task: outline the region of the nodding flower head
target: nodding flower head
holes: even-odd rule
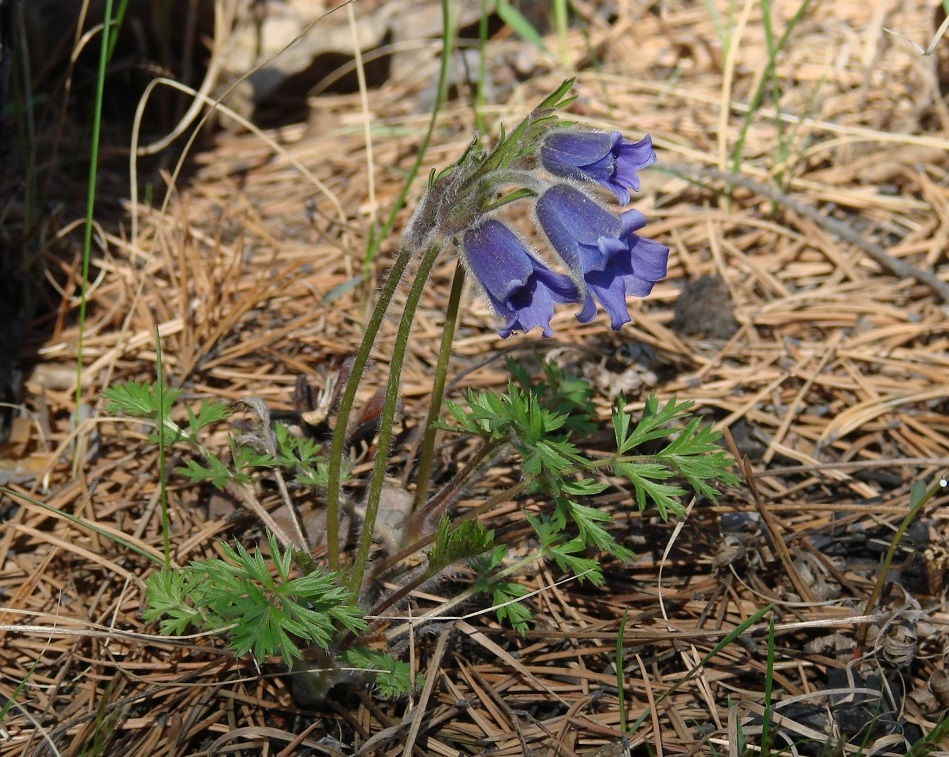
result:
[[[638,171],[656,162],[651,140],[648,135],[637,143],[624,138],[619,131],[607,133],[555,129],[547,134],[540,146],[540,157],[542,165],[554,175],[574,180],[595,182],[614,193],[620,204],[627,205],[630,201],[630,190],[638,191],[640,186]]]
[[[536,202],[537,218],[551,245],[577,281],[583,284],[583,307],[576,317],[585,324],[596,316],[595,297],[609,315],[614,331],[630,320],[626,299],[627,294],[642,297],[650,293],[655,283],[666,275],[669,248],[633,233],[645,224],[645,217],[636,210],[625,211],[618,218],[582,192],[568,185],[555,185],[546,191]]]
[[[626,301],[628,295],[645,296],[666,273],[669,249],[635,232],[646,223],[642,214],[634,210],[613,214],[595,197],[591,184],[607,189],[625,206],[640,187],[638,171],[657,161],[649,135],[634,143],[617,132],[595,132],[558,122],[556,112],[570,104],[571,81],[565,81],[516,127],[506,132],[494,147],[486,150],[476,137],[454,164],[431,176],[428,188],[402,235],[403,246],[413,251],[455,246],[479,287],[505,325],[498,331],[502,338],[539,327],[546,338],[552,335],[551,321],[557,304],[580,304],[579,321],[588,322],[596,316],[598,304],[609,314],[614,330],[631,320]],[[533,203],[537,221],[564,271],[551,270],[513,231],[497,219],[501,210],[518,203]]]
[[[508,321],[498,334],[504,339],[516,331],[526,332],[537,326],[542,328],[544,338],[552,335],[550,324],[556,303],[579,302],[580,296],[577,288],[569,277],[552,271],[537,260],[527,249],[516,235],[499,221],[488,219],[469,229],[464,234],[462,244],[463,254],[468,267],[499,317]]]

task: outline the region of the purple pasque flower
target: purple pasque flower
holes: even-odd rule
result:
[[[497,314],[508,322],[498,333],[505,339],[515,331],[527,332],[537,325],[542,328],[544,337],[553,336],[550,324],[556,303],[580,302],[579,291],[570,277],[552,271],[534,258],[516,235],[502,223],[489,219],[467,230],[463,236],[462,249],[468,269],[473,273]]]
[[[656,162],[650,135],[637,142],[626,140],[618,130],[609,133],[566,130],[554,130],[545,137],[540,147],[540,158],[544,167],[553,174],[565,178],[584,181],[593,181],[610,190],[622,205],[630,203],[630,190],[638,191],[640,186],[638,171]]]
[[[555,185],[542,194],[536,204],[537,218],[551,245],[577,280],[584,282],[583,307],[576,317],[585,324],[596,316],[595,297],[610,316],[612,329],[617,330],[630,319],[626,301],[627,294],[642,297],[650,293],[655,283],[666,275],[669,248],[633,232],[645,225],[645,218],[638,210],[627,210],[618,217],[580,191],[569,185]]]

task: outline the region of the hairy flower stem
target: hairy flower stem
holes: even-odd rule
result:
[[[346,445],[348,421],[359,385],[367,364],[380,327],[392,298],[404,272],[415,251],[407,247],[401,250],[395,261],[383,286],[354,359],[351,371],[337,409],[335,426],[329,456],[327,495],[327,560],[330,570],[339,571],[339,510],[342,464]]]
[[[407,248],[401,251],[385,284],[366,330],[351,373],[339,405],[329,459],[327,499],[327,561],[331,570],[339,570],[339,507],[342,461],[346,440],[346,428],[357,390],[381,322],[397,285],[414,251]],[[447,95],[454,36],[454,21],[451,4],[446,0],[442,0],[441,5],[444,34],[435,100],[428,128],[419,148],[416,160],[380,233],[374,236],[366,255],[367,264],[375,259],[379,246],[394,224],[398,212],[404,205],[410,186],[422,163],[437,122],[438,115]]]
[[[384,598],[376,605],[371,609],[368,615],[373,616],[380,616],[391,607],[401,601],[409,594],[434,577],[439,571],[428,568],[422,572],[411,580]]]
[[[444,487],[412,511],[403,532],[402,544],[409,543],[418,538],[425,528],[436,522],[441,515],[488,460],[495,455],[505,446],[506,442],[500,441],[487,442]]]
[[[470,510],[453,522],[455,525],[478,518],[499,505],[520,495],[528,487],[529,482],[524,480],[510,487],[506,490],[492,497],[477,507]],[[434,542],[437,534],[433,532],[388,558],[381,569],[376,569],[371,576],[372,581],[384,575],[402,560],[415,553]],[[373,610],[371,615],[378,615],[397,601],[401,600],[407,594],[416,587],[416,579],[410,581],[411,587],[406,591],[399,590],[385,598]],[[542,554],[537,552],[498,573],[499,578],[507,575],[541,558]],[[338,646],[341,650],[347,648],[356,636],[351,632],[343,637]],[[477,592],[469,589],[457,596],[471,597]],[[436,574],[425,571],[424,576],[419,585]],[[450,607],[456,605],[457,601],[453,599],[441,608],[446,610]]]
[[[459,262],[456,267],[449,297],[439,354],[435,370],[429,408],[424,424],[424,436],[419,455],[413,511],[417,511],[424,503],[427,496],[435,443],[438,430],[435,423],[440,414],[447,372],[465,278],[465,269]]]
[[[530,482],[523,480],[487,500],[480,505],[467,511],[452,521],[453,526],[476,519],[499,505],[520,495],[528,486]],[[377,581],[391,571],[403,560],[434,542],[437,535],[437,531],[433,531],[428,534],[407,545],[395,554],[388,557],[378,566],[374,570],[370,577],[372,581]]]
[[[441,249],[441,245],[433,245],[425,252],[405,303],[390,360],[389,375],[379,422],[376,454],[365,505],[365,514],[356,553],[349,578],[348,585],[353,595],[353,603],[357,600],[373,539],[375,522],[389,459],[393,430],[393,423],[399,397],[400,375],[415,314],[422,292]],[[353,376],[357,375],[354,364]]]

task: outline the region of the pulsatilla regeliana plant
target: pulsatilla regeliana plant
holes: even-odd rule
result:
[[[463,563],[471,586],[438,610],[439,616],[474,595],[487,595],[499,620],[523,634],[531,619],[517,575],[537,560],[548,560],[580,580],[603,583],[602,558],[631,559],[632,553],[608,527],[612,516],[601,509],[597,496],[609,488],[624,490],[640,509],[653,508],[662,517],[681,513],[687,492],[714,501],[719,486],[738,482],[712,428],[691,414],[691,404],[649,396],[635,423],[621,395],[613,403],[611,418],[615,448],[604,451],[590,385],[553,365],[541,363],[537,376],[511,360],[511,379],[504,391],[469,391],[464,402],[443,401],[452,340],[467,270],[501,321],[500,336],[537,329],[549,337],[555,307],[572,305],[580,322],[592,321],[601,306],[616,330],[630,320],[626,297],[647,295],[666,272],[669,249],[639,234],[646,221],[637,210],[615,211],[606,202],[626,204],[639,186],[639,172],[656,161],[649,137],[634,142],[617,133],[585,130],[558,118],[573,82],[564,83],[489,151],[475,139],[454,165],[434,175],[403,236],[403,244],[382,287],[332,415],[331,437],[324,444],[290,434],[258,399],[242,402],[261,420],[258,437],[233,436],[228,447],[229,465],[199,439],[205,428],[226,419],[231,409],[217,401],[186,409],[186,423],[171,419],[178,392],[162,383],[118,385],[106,391],[114,411],[154,420],[160,452],[173,446],[188,449],[181,475],[229,491],[244,504],[253,503],[253,477],[274,476],[292,514],[287,478],[298,498],[305,492],[326,511],[326,534],[306,535],[300,527],[285,532],[262,508],[256,509],[269,532],[263,549],[221,545],[223,558],[173,565],[166,531],[164,567],[146,580],[144,616],[172,635],[196,628],[221,634],[235,652],[262,658],[279,655],[292,672],[292,688],[300,703],[319,703],[334,683],[372,680],[381,695],[399,695],[416,685],[400,652],[412,625],[393,626],[392,616],[420,586],[430,587],[445,570]],[[414,314],[435,261],[447,249],[458,249],[459,263],[451,287],[427,416],[417,424],[418,443],[406,457],[408,490],[399,494],[411,503],[396,533],[387,527],[385,549],[379,549],[378,514],[387,484],[401,373]],[[349,417],[390,302],[412,260],[417,261],[389,354],[389,373],[379,409],[374,458],[368,480],[352,481]],[[511,561],[507,545],[481,522],[496,506],[519,500],[536,537],[528,554]],[[479,443],[457,471],[433,474],[435,441],[438,433],[468,435]],[[538,252],[504,221],[516,208],[529,206],[546,248]],[[487,473],[498,460],[521,470],[515,483],[498,486]],[[458,514],[451,509],[461,491],[478,491],[483,502]],[[343,529],[344,515],[356,528]]]

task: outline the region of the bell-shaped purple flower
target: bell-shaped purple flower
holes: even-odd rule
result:
[[[545,137],[540,147],[541,162],[546,169],[557,176],[582,181],[593,181],[610,190],[621,204],[626,205],[630,200],[630,190],[638,191],[640,186],[638,171],[656,162],[656,157],[649,135],[635,143],[623,137],[619,130],[608,133],[565,130],[553,130]]]
[[[463,236],[462,247],[468,268],[473,273],[497,314],[508,322],[498,333],[505,339],[515,331],[527,332],[537,325],[542,328],[544,337],[553,336],[550,324],[556,303],[575,303],[580,301],[579,291],[570,277],[552,271],[532,256],[517,236],[502,223],[489,219],[467,230]]]
[[[578,190],[568,185],[556,185],[547,190],[536,202],[537,218],[551,245],[571,272],[585,284],[582,310],[576,317],[585,324],[596,316],[595,297],[610,316],[612,329],[617,330],[630,319],[626,301],[627,294],[642,297],[650,293],[655,283],[666,275],[669,248],[633,232],[645,225],[645,217],[636,210],[627,210],[618,217]]]

